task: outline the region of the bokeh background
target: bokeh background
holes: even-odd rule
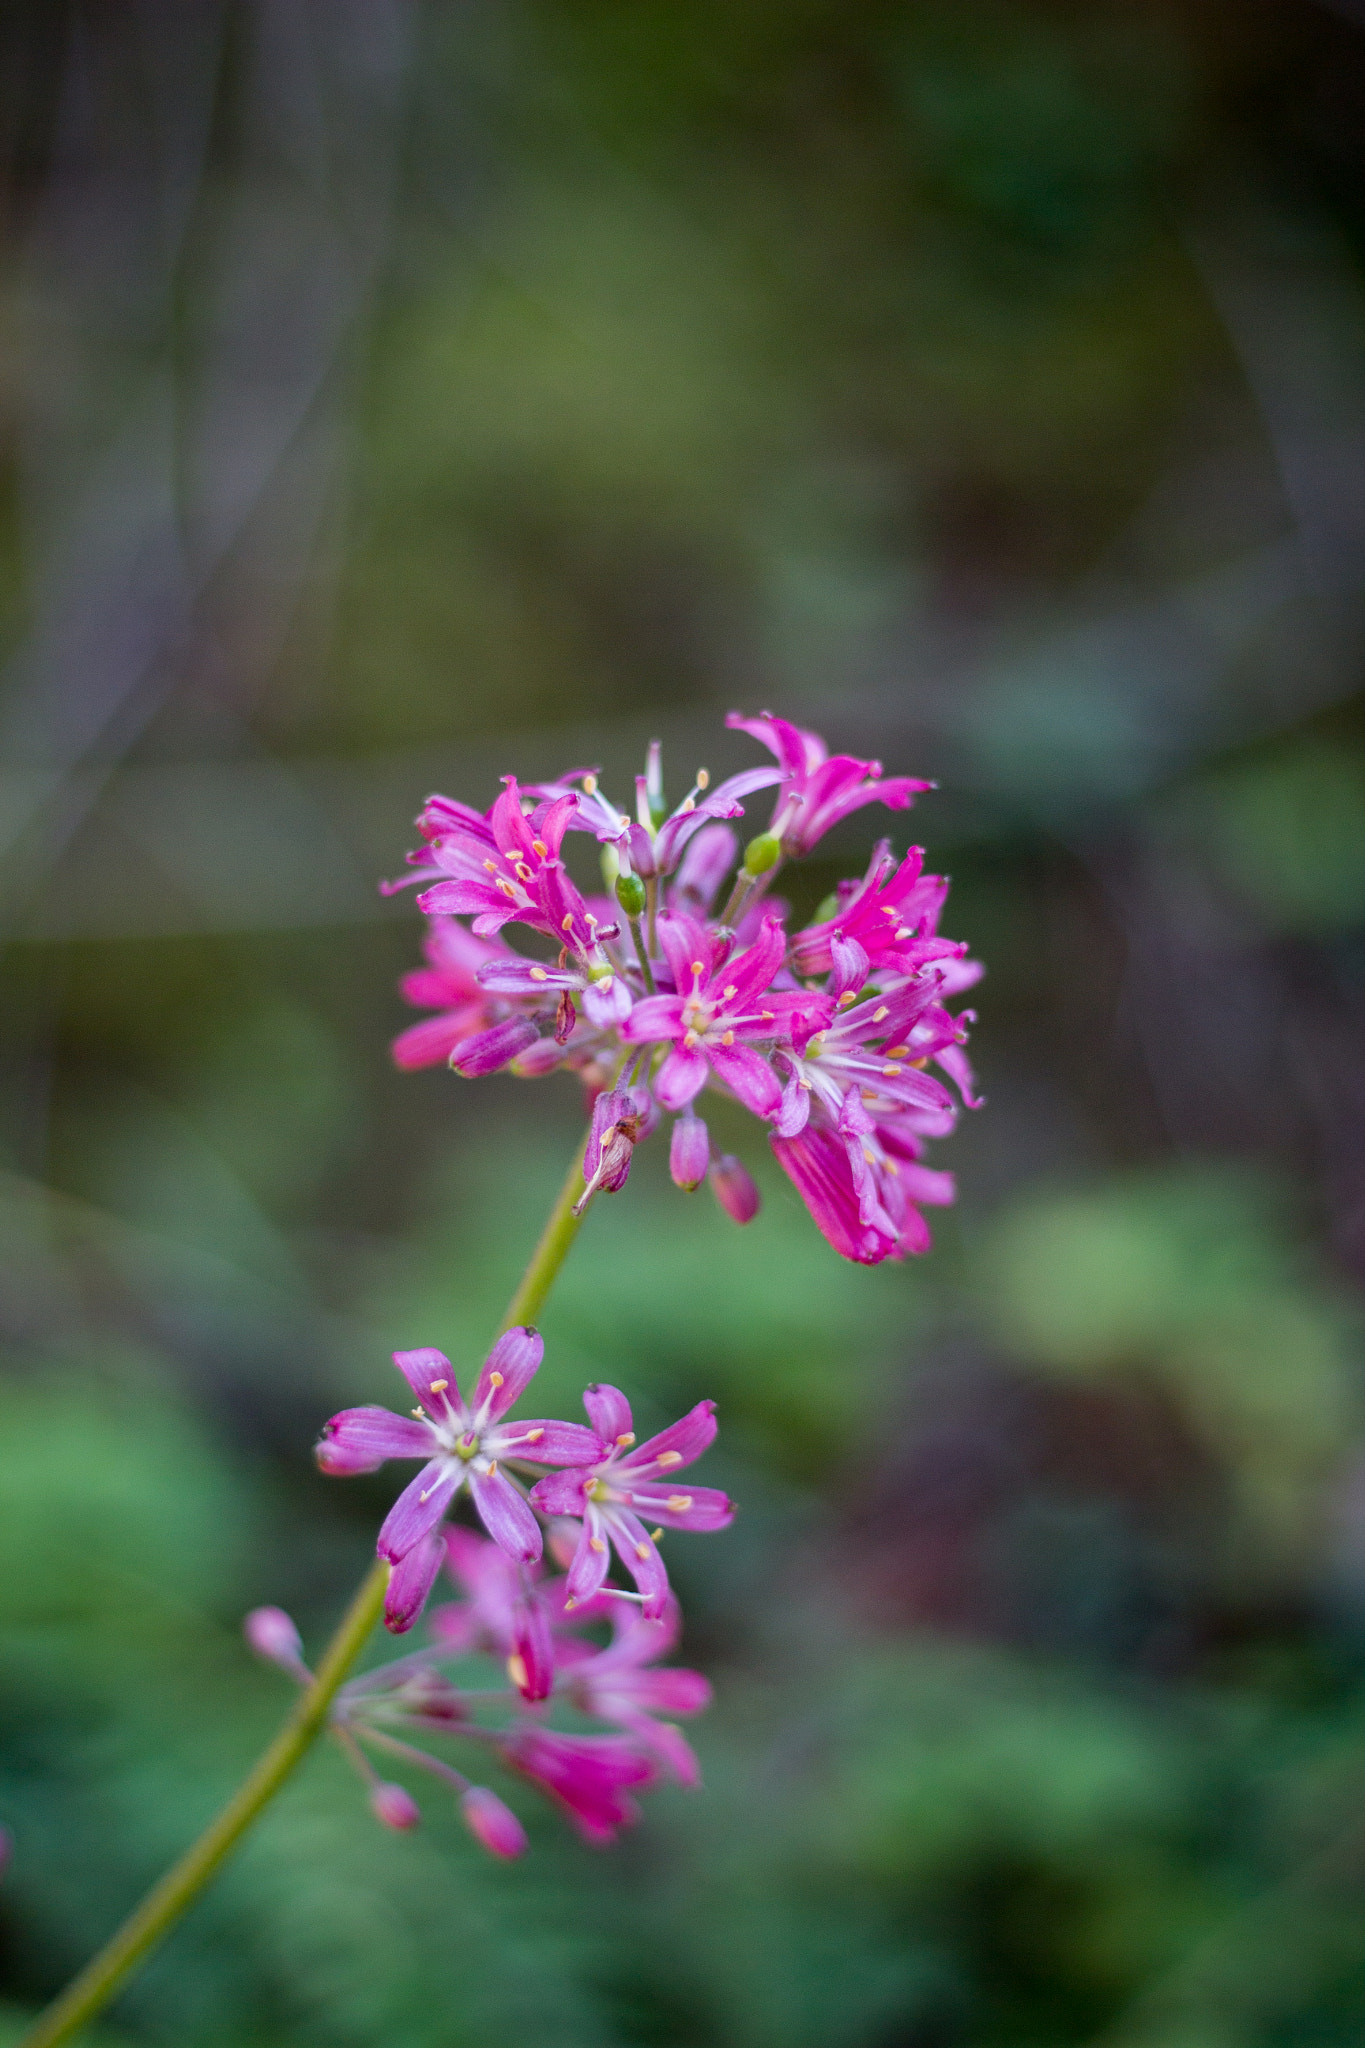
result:
[[[658,733],[675,789],[753,758],[721,715],[771,706],[942,786],[906,823],[956,882],[948,926],[989,960],[975,1047],[989,1105],[938,1151],[962,1188],[927,1260],[869,1272],[839,1263],[743,1121],[726,1133],[764,1183],[765,1210],[746,1231],[668,1185],[658,1146],[592,1222],[544,1319],[554,1397],[608,1376],[651,1425],[711,1393],[724,1423],[709,1475],[744,1503],[731,1535],[677,1545],[688,1640],[719,1694],[697,1734],[708,1790],[656,1793],[637,1832],[597,1855],[515,1790],[536,1846],[521,1868],[491,1867],[436,1796],[416,1838],[383,1835],[338,1756],[321,1750],[97,2038],[213,2048],[480,2048],[525,2034],[552,2048],[1330,2048],[1365,2036],[1365,1020],[1365,5],[1322,0],[12,0],[0,29],[0,972],[0,1813],[15,1846],[0,1892],[4,2024],[15,2033],[203,1821],[283,1708],[284,1684],[242,1649],[242,1610],[281,1601],[318,1641],[361,1568],[391,1484],[323,1482],[308,1455],[319,1420],[346,1400],[392,1397],[390,1348],[422,1341],[480,1356],[580,1125],[574,1083],[396,1075],[386,1057],[419,931],[409,900],[379,901],[429,789],[488,803],[498,780],[600,759],[619,783]],[[880,828],[865,812],[798,883],[813,905]]]

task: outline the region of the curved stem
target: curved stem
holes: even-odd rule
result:
[[[113,1937],[44,2011],[17,2048],[54,2048],[97,2014],[203,1890],[244,1833],[269,1803],[327,1725],[331,1703],[382,1614],[389,1567],[380,1559],[370,1567],[318,1665],[316,1675],[237,1791],[195,1842],[150,1891]],[[499,1329],[532,1322],[544,1303],[584,1218],[571,1212],[583,1185],[584,1137]]]

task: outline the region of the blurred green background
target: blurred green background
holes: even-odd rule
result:
[[[283,1708],[284,1683],[245,1654],[241,1611],[278,1601],[319,1641],[359,1572],[392,1483],[320,1480],[310,1442],[338,1404],[390,1397],[395,1344],[480,1356],[579,1128],[574,1084],[396,1075],[386,1058],[419,929],[409,901],[379,902],[429,789],[488,804],[498,781],[600,759],[617,785],[660,733],[674,789],[752,758],[721,715],[769,705],[942,786],[909,821],[955,884],[948,926],[989,961],[975,1048],[990,1106],[936,1154],[962,1189],[926,1261],[868,1272],[837,1261],[742,1118],[725,1134],[764,1182],[765,1210],[745,1232],[668,1184],[658,1146],[592,1222],[545,1317],[548,1395],[619,1380],[650,1427],[710,1393],[724,1425],[709,1473],[744,1505],[731,1534],[675,1551],[693,1661],[718,1687],[697,1737],[708,1789],[654,1794],[638,1831],[597,1855],[515,1789],[535,1854],[494,1868],[434,1796],[413,1839],[376,1828],[339,1756],[321,1750],[109,2020],[101,2040],[238,2048],[477,2048],[530,2034],[548,2048],[1329,2048],[1365,2037],[1365,1059],[1365,23],[1361,0],[742,0],[14,0],[0,28],[0,1343],[0,1816],[15,1844],[0,1890],[1,2039],[65,1979],[215,1806]],[[800,877],[800,906],[861,865],[880,820],[865,812]]]

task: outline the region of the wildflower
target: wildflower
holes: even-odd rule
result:
[[[713,1162],[709,1171],[710,1184],[718,1202],[732,1220],[741,1225],[749,1223],[760,1211],[761,1199],[757,1185],[741,1161],[734,1154],[721,1154]]]
[[[913,846],[897,866],[885,839],[877,844],[862,882],[841,888],[842,899],[834,915],[799,932],[792,942],[793,968],[802,977],[835,971],[838,980],[832,990],[836,997],[848,986],[861,986],[874,964],[906,974],[941,959],[964,957],[966,945],[937,937],[937,923],[949,890],[945,878],[923,874],[923,849]]]
[[[475,934],[486,938],[513,920],[527,923],[586,959],[596,956],[599,945],[582,898],[559,858],[560,845],[580,798],[572,792],[554,802],[541,803],[524,816],[515,777],[509,776],[487,819],[456,818],[450,831],[439,831],[430,844],[430,862],[443,876],[418,897],[418,907],[428,914],[471,914]]]
[[[753,1113],[766,1118],[777,1113],[782,1087],[754,1041],[774,1042],[783,1034],[788,1019],[811,1008],[804,991],[776,992],[771,985],[786,956],[785,935],[777,919],[765,919],[758,941],[734,957],[692,919],[674,915],[660,921],[660,937],[677,993],[648,997],[636,1004],[620,1035],[627,1044],[674,1041],[653,1084],[655,1096],[664,1109],[685,1109],[714,1073]]]
[[[620,1827],[638,1820],[639,1808],[629,1791],[650,1783],[656,1776],[655,1764],[629,1741],[621,1737],[567,1735],[526,1722],[502,1737],[498,1747],[509,1765],[534,1782],[561,1805],[585,1839],[597,1846],[611,1841]]]
[[[503,1801],[488,1788],[471,1785],[460,1800],[462,1815],[472,1834],[488,1851],[503,1860],[516,1860],[528,1846],[526,1833],[520,1822]]]
[[[700,771],[689,794],[669,813],[663,796],[661,743],[653,740],[648,747],[646,773],[636,778],[636,815],[634,821],[602,794],[596,769],[572,771],[557,783],[533,786],[530,792],[544,799],[562,801],[571,795],[579,798],[569,829],[591,831],[601,843],[614,845],[624,867],[649,880],[670,875],[678,868],[687,844],[709,822],[744,815],[739,798],[783,781],[784,768],[757,768],[738,773],[711,790],[706,770]]]
[[[376,1781],[370,1789],[369,1802],[375,1817],[385,1826],[394,1831],[406,1832],[420,1824],[420,1810],[415,1801],[405,1788],[394,1782]]]
[[[574,1603],[596,1594],[606,1578],[609,1540],[637,1585],[646,1617],[658,1619],[667,1611],[668,1579],[655,1542],[663,1527],[710,1532],[728,1526],[735,1510],[726,1495],[712,1488],[677,1489],[673,1474],[700,1457],[715,1438],[714,1401],[703,1400],[679,1421],[636,1448],[630,1406],[618,1389],[600,1383],[585,1390],[584,1406],[603,1446],[611,1447],[593,1463],[549,1475],[533,1488],[530,1501],[542,1513],[581,1519],[580,1539],[566,1581],[567,1598]],[[641,1517],[660,1526],[650,1535]]]
[[[562,1690],[580,1711],[624,1728],[680,1782],[692,1787],[700,1784],[700,1770],[690,1746],[677,1728],[656,1718],[659,1714],[690,1715],[706,1709],[712,1697],[711,1685],[701,1673],[677,1667],[650,1669],[674,1648],[681,1630],[677,1602],[670,1599],[662,1617],[652,1620],[636,1612],[618,1621],[610,1646],[570,1666]]]
[[[730,712],[726,726],[745,731],[769,748],[789,779],[783,784],[769,830],[785,855],[806,854],[831,827],[853,811],[875,801],[897,811],[911,806],[916,795],[935,787],[931,782],[908,777],[882,778],[881,762],[842,755],[830,756],[821,736],[766,713],[756,719]]]
[[[394,1353],[394,1361],[422,1403],[408,1419],[374,1406],[342,1411],[326,1424],[316,1453],[322,1470],[341,1477],[374,1470],[389,1458],[423,1458],[423,1469],[399,1497],[380,1528],[378,1553],[398,1567],[435,1530],[460,1489],[467,1485],[484,1527],[512,1558],[530,1563],[541,1556],[541,1531],[521,1491],[503,1468],[506,1459],[552,1466],[578,1464],[599,1448],[593,1432],[578,1425],[552,1421],[508,1422],[505,1416],[534,1376],[543,1355],[543,1342],[535,1330],[517,1326],[498,1339],[482,1368],[470,1403],[463,1402],[448,1358],[432,1347]]]
[[[594,1103],[584,1161],[585,1188],[572,1213],[580,1215],[595,1192],[618,1192],[628,1178],[636,1143],[654,1105],[646,1089],[633,1088],[604,1091]]]
[[[396,1065],[408,1071],[447,1062],[458,1045],[494,1023],[501,1008],[478,979],[478,970],[507,952],[505,947],[476,938],[451,917],[432,917],[422,946],[428,965],[405,975],[400,983],[401,994],[412,1006],[433,1009],[439,1013],[410,1027],[394,1040],[391,1052]]]

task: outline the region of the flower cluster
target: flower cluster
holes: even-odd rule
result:
[[[768,1126],[774,1153],[826,1237],[842,1255],[868,1264],[925,1250],[930,1239],[921,1208],[953,1201],[952,1177],[922,1164],[925,1142],[951,1132],[960,1101],[977,1106],[963,1044],[971,1013],[947,1008],[982,972],[938,927],[948,888],[913,847],[899,862],[881,841],[862,879],[843,882],[803,929],[788,931],[786,906],[768,893],[784,864],[807,853],[838,820],[873,802],[901,811],[931,784],[882,774],[880,763],[829,753],[822,739],[777,717],[727,720],[764,744],[776,759],[711,787],[704,772],[675,809],[664,802],[659,746],[651,746],[632,814],[606,797],[592,768],[522,788],[512,776],[487,814],[435,795],[417,819],[424,845],[408,858],[428,927],[425,967],[404,980],[407,1000],[437,1013],[400,1035],[393,1055],[409,1069],[445,1061],[467,1078],[507,1068],[528,1079],[565,1067],[580,1075],[594,1104],[583,1200],[624,1185],[636,1145],[671,1113],[670,1172],[684,1190],[708,1179],[723,1207],[740,1223],[757,1213],[758,1191],[739,1159],[719,1153],[694,1105],[706,1088],[732,1098]],[[596,838],[611,895],[583,894],[564,865],[564,840],[572,831]],[[771,823],[742,849],[729,821],[743,815],[742,797],[775,788]],[[512,950],[502,931],[515,922],[550,942],[542,957]]]
[[[665,1529],[717,1530],[733,1519],[733,1505],[716,1489],[678,1485],[676,1474],[699,1457],[715,1437],[714,1404],[706,1400],[650,1440],[637,1446],[629,1404],[617,1388],[594,1384],[583,1395],[588,1424],[511,1420],[508,1413],[539,1367],[542,1349],[538,1333],[519,1326],[497,1340],[466,1403],[443,1354],[427,1349],[396,1354],[395,1360],[422,1404],[406,1418],[374,1406],[343,1411],[327,1424],[317,1451],[323,1470],[342,1475],[372,1470],[389,1457],[422,1459],[421,1469],[384,1520],[377,1547],[391,1565],[384,1619],[395,1633],[411,1629],[444,1569],[466,1597],[431,1610],[429,1645],[349,1682],[336,1697],[330,1728],[365,1782],[376,1818],[399,1830],[418,1823],[418,1806],[403,1786],[379,1776],[369,1756],[375,1750],[433,1775],[455,1791],[468,1826],[489,1851],[510,1858],[526,1847],[521,1823],[497,1795],[407,1738],[413,1733],[448,1735],[479,1745],[557,1801],[588,1841],[604,1843],[637,1814],[633,1793],[665,1775],[692,1787],[700,1782],[696,1760],[679,1728],[659,1716],[692,1714],[708,1705],[710,1687],[698,1672],[656,1667],[679,1640],[680,1618],[658,1547]],[[248,1641],[303,1686],[312,1682],[296,1627],[280,1609],[262,1608],[246,1617]],[[495,1657],[507,1677],[504,1688],[460,1687],[444,1668],[479,1655]],[[446,1511],[465,1488],[488,1535],[445,1521]],[[607,1730],[554,1726],[556,1705]],[[612,1548],[634,1582],[633,1589],[608,1580]],[[605,1647],[584,1633],[605,1622],[612,1634]],[[562,1575],[544,1577],[545,1548]],[[489,1710],[511,1710],[490,1727]]]

